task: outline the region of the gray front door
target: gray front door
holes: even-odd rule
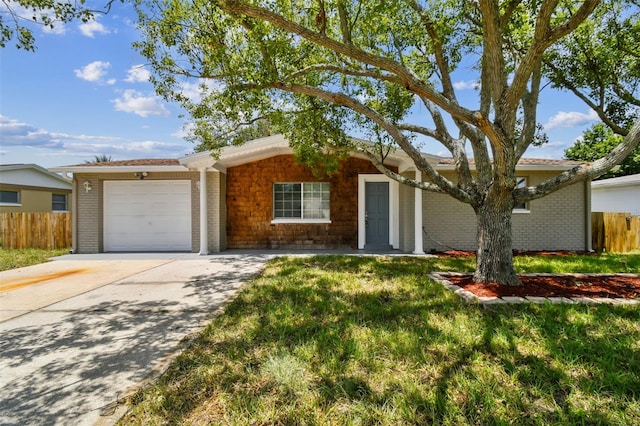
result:
[[[389,182],[366,182],[365,187],[365,209],[366,245],[371,246],[389,245]]]

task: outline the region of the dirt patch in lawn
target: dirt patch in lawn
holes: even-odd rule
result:
[[[623,298],[640,298],[640,277],[629,274],[603,275],[580,275],[576,274],[562,275],[529,275],[519,276],[523,286],[509,286],[492,283],[475,283],[471,275],[456,275],[440,274],[446,279],[452,283],[480,297],[527,296],[554,297]]]

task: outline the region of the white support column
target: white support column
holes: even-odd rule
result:
[[[422,190],[418,188],[415,188],[414,193],[414,249],[413,254],[424,254],[422,231],[423,224],[422,215]],[[417,181],[421,181],[421,172],[417,169],[415,178]]]
[[[208,217],[207,194],[207,178],[206,167],[199,168],[200,176],[199,188],[200,192],[200,248],[199,255],[208,255]]]

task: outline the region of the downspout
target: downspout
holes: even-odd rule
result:
[[[585,246],[587,252],[593,252],[592,243],[592,232],[591,195],[591,181],[587,180],[585,183],[585,210],[586,218],[585,222],[586,226],[585,233],[586,237]]]

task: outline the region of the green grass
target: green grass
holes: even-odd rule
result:
[[[516,256],[514,261],[516,270],[520,273],[544,272],[547,273],[633,273],[638,274],[640,271],[640,254],[627,254],[605,253],[597,255],[546,256]]]
[[[1,271],[47,262],[49,258],[66,254],[68,253],[69,249],[54,249],[50,250],[30,249],[17,250],[0,248],[0,271]]]
[[[484,424],[603,424],[640,425],[640,307],[553,305],[499,306],[487,309],[465,303],[426,276],[430,271],[473,268],[473,259],[447,259],[331,257],[280,259],[270,263],[262,276],[247,285],[244,289],[157,381],[135,394],[121,424],[343,425]],[[605,271],[638,265],[640,255],[625,257],[518,259],[518,269],[534,270],[540,266],[557,271],[574,264]]]

